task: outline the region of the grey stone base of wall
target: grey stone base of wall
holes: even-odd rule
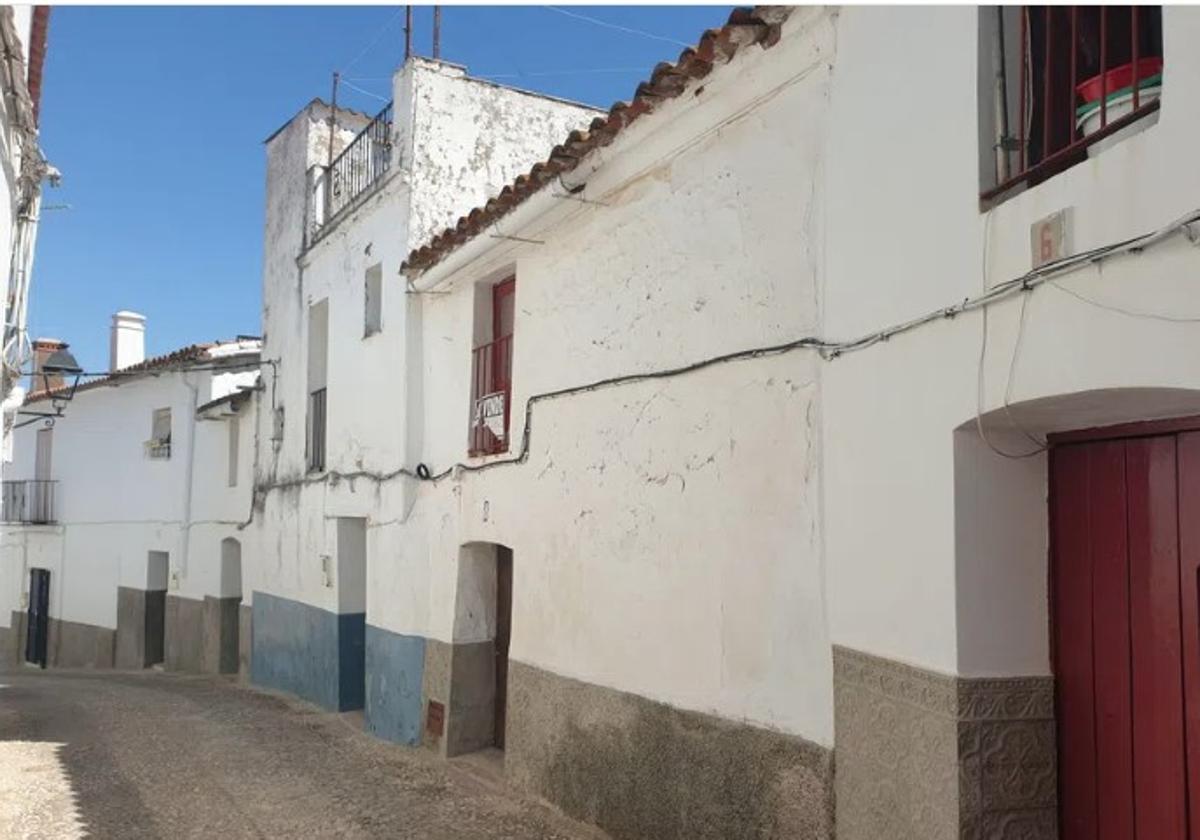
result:
[[[509,665],[506,770],[509,780],[548,799],[576,818],[597,824],[616,838],[681,839],[792,838],[823,840],[833,837],[833,763],[831,751],[799,738],[698,713],[684,711],[629,694],[573,680],[514,661]]]
[[[429,638],[424,647],[424,669],[421,687],[421,743],[448,758],[491,747],[495,741],[495,670],[494,643],[489,641],[453,644]],[[441,735],[428,726],[428,710],[430,701],[441,704],[444,715]]]
[[[49,665],[54,667],[77,668],[113,668],[115,660],[116,630],[74,622],[50,619],[48,637]]]
[[[52,667],[77,668],[113,668],[115,660],[116,631],[112,629],[51,618],[48,625],[47,648],[47,666]],[[13,612],[6,642],[6,657],[9,664],[16,665],[24,661],[25,642],[27,619],[25,612]]]
[[[165,664],[168,669],[196,673],[237,673],[239,664],[240,599],[204,597],[203,601],[167,594],[166,601]]]
[[[13,666],[19,664],[23,657],[24,640],[23,635],[24,613],[13,611],[10,615],[10,624],[8,628],[0,629],[0,666]]]
[[[118,587],[118,606],[115,662],[117,668],[138,670],[164,661],[165,590],[148,591],[127,587]]]
[[[947,676],[840,647],[834,647],[835,694],[836,791],[838,840],[952,840],[1054,840],[1057,836],[1056,799],[1056,752],[1052,677],[982,679]]]

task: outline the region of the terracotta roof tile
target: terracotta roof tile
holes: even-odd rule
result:
[[[496,196],[459,219],[457,223],[410,253],[401,270],[422,271],[434,265],[457,247],[497,221],[558,176],[574,169],[585,156],[595,149],[609,145],[621,131],[665,101],[679,96],[691,82],[706,77],[717,64],[727,63],[741,48],[756,44],[766,49],[779,41],[781,24],[791,14],[791,6],[758,6],[734,9],[724,27],[705,31],[695,48],[685,48],[675,63],[662,62],[655,67],[649,80],[640,83],[630,102],[616,102],[604,116],[595,117],[587,130],[574,130],[550,152],[546,160],[535,164],[528,173],[520,175]]]

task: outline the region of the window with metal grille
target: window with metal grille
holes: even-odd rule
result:
[[[1088,158],[1159,108],[1163,66],[1161,6],[1016,6],[981,9],[981,54],[991,62],[986,74],[989,84],[980,126],[988,153],[984,162],[982,199],[995,199],[1023,186],[1034,185]]]
[[[509,451],[509,430],[512,372],[512,353],[514,320],[515,278],[510,278],[491,287],[490,324],[490,339],[475,347],[472,356],[472,386],[471,417],[469,435],[469,455],[497,454]]]

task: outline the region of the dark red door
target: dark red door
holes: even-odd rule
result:
[[[1058,445],[1051,453],[1051,480],[1053,653],[1058,707],[1060,810],[1062,840],[1200,840],[1200,802],[1189,774],[1200,775],[1197,716],[1200,705],[1200,676],[1197,672],[1200,625],[1197,621],[1197,571],[1200,537],[1200,436],[1190,433]],[[1189,810],[1196,814],[1196,829],[1189,829]]]
[[[495,669],[495,705],[494,742],[496,747],[503,749],[505,745],[506,723],[508,658],[511,630],[512,594],[512,552],[508,547],[497,546],[497,584],[496,629],[494,645]]]

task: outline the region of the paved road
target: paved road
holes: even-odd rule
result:
[[[561,840],[599,837],[597,833],[505,788],[476,761],[446,763],[422,751],[384,744],[360,732],[351,716],[326,713],[305,704],[236,685],[226,680],[155,673],[100,673],[22,670],[0,671],[0,838],[223,838],[407,838],[461,840],[496,838],[539,838]]]

